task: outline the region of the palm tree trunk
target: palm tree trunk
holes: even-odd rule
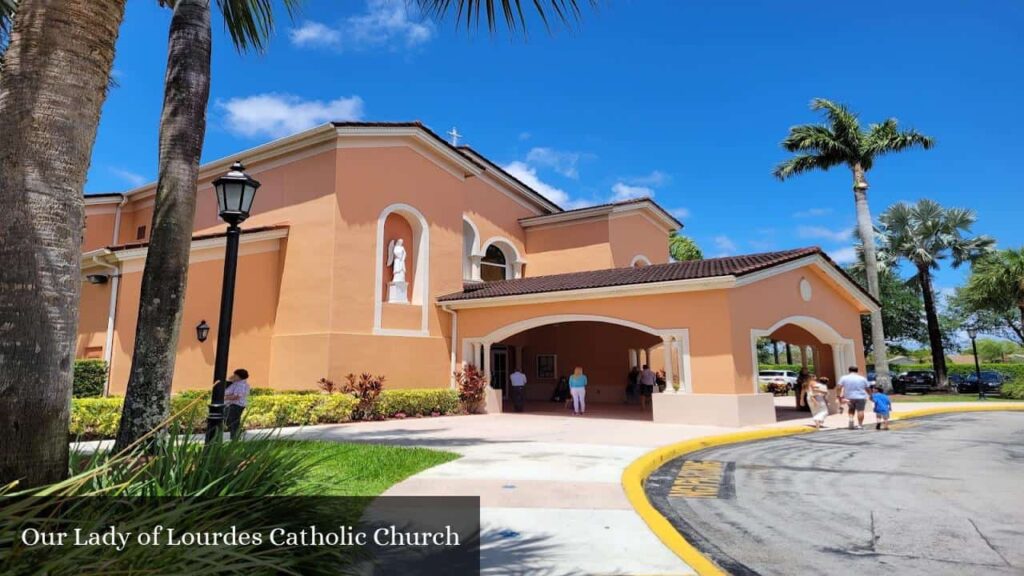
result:
[[[791,365],[793,363],[792,359],[792,355],[791,346],[788,342],[786,344],[785,342],[786,363]]]
[[[868,184],[866,180],[866,174],[861,164],[855,164],[853,170],[854,184],[853,188],[855,200],[858,230],[862,240],[864,254],[865,274],[870,294],[880,301],[877,259],[873,223],[867,199]],[[884,390],[891,390],[884,327],[881,310],[871,312],[872,343],[876,381]]]
[[[163,109],[161,118],[158,180],[148,253],[142,281],[139,312],[132,365],[115,449],[123,449],[154,428],[168,416],[170,391],[174,370],[181,318],[185,297],[199,164],[205,132],[210,76],[211,38],[209,0],[177,0],[171,20]]]
[[[922,292],[926,316],[933,368],[936,376],[936,385],[943,390],[948,388],[947,370],[941,332],[939,325],[930,271],[926,266],[918,266],[918,275]]]
[[[21,488],[39,485],[62,479],[68,472],[68,428],[80,289],[80,253],[84,219],[83,189],[114,56],[115,45],[124,9],[124,0],[21,0],[3,65],[3,81],[0,85],[0,204],[5,212],[0,218],[0,484],[21,478]]]
[[[771,343],[773,352],[774,362],[776,365],[779,364],[780,357],[779,356],[778,342],[773,340]]]

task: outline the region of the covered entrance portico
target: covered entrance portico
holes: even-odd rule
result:
[[[781,253],[517,279],[472,288],[440,298],[438,303],[452,314],[453,371],[465,363],[480,366],[493,383],[486,410],[501,411],[508,372],[520,366],[528,378],[529,399],[548,399],[559,377],[567,376],[576,365],[582,366],[592,385],[587,394],[589,402],[623,402],[629,367],[646,362],[664,373],[665,390],[653,395],[653,421],[734,426],[775,422],[773,397],[758,390],[757,339],[770,336],[817,349],[820,367],[829,364],[834,377],[837,366],[864,365],[859,318],[878,305],[816,248]]]
[[[655,371],[663,371],[666,382],[683,391],[687,389],[689,366],[689,337],[687,329],[661,329],[616,317],[590,314],[560,314],[533,317],[503,326],[480,338],[463,338],[463,357],[473,359],[490,378],[492,403],[488,410],[499,411],[502,402],[508,400],[508,375],[515,369],[522,370],[527,377],[526,397],[529,402],[551,402],[561,379],[567,378],[576,366],[581,366],[588,377],[587,401],[589,405],[622,404],[627,400],[626,389],[629,371],[649,363]]]

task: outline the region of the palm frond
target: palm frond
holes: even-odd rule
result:
[[[779,163],[773,171],[773,175],[781,181],[783,181],[793,176],[816,170],[826,171],[835,166],[843,164],[843,159],[837,156],[818,154],[800,154]]]
[[[782,147],[790,152],[815,152],[840,156],[851,156],[857,152],[846,148],[846,143],[838,139],[830,128],[820,125],[807,124],[792,127],[787,137],[781,143]]]
[[[900,130],[896,119],[891,118],[879,124],[872,124],[869,128],[864,143],[863,149],[865,156],[874,157],[893,152],[900,152],[909,148],[920,147],[927,150],[934,146],[934,139],[912,129]]]
[[[415,0],[422,13],[439,20],[444,19],[453,13],[456,23],[465,25],[467,29],[478,26],[482,15],[491,34],[496,31],[499,19],[503,19],[508,30],[514,33],[519,32],[525,33],[527,28],[527,17],[523,7],[524,3],[532,4],[534,11],[541,20],[546,28],[550,29],[551,17],[570,27],[582,17],[580,6],[581,0]],[[593,7],[597,6],[599,0],[585,0]]]
[[[273,0],[216,0],[222,14],[225,28],[228,32],[236,49],[241,52],[252,50],[258,52],[264,52],[268,42],[274,31],[275,24],[273,10]],[[290,18],[294,18],[300,8],[301,0],[282,0]]]
[[[846,106],[823,98],[816,98],[811,101],[810,110],[815,111],[824,111],[832,131],[835,135],[836,139],[846,144],[851,149],[860,149],[861,131],[857,115],[849,110]]]

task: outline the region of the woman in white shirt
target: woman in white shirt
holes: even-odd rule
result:
[[[813,374],[808,377],[808,399],[813,415],[813,421],[816,428],[820,429],[829,413],[827,400],[828,388],[827,386],[828,378],[818,378]]]

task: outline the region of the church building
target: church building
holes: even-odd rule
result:
[[[201,166],[187,291],[173,387],[174,391],[211,386],[226,238],[211,183],[238,160],[260,184],[250,217],[242,225],[229,365],[249,369],[252,385],[280,389],[314,389],[319,378],[342,380],[347,373],[384,374],[387,388],[454,387],[453,374],[467,364],[476,365],[490,380],[487,411],[501,411],[512,369],[526,373],[528,399],[547,400],[559,378],[581,365],[589,376],[588,402],[621,402],[630,367],[646,363],[663,372],[668,385],[652,399],[654,421],[730,425],[772,422],[775,418],[772,396],[759,391],[756,347],[760,338],[783,340],[812,350],[817,372],[833,377],[848,365],[864,366],[860,318],[880,305],[816,247],[674,263],[668,257],[668,236],[684,225],[650,198],[564,210],[470,147],[452,145],[420,123],[341,122],[323,125]],[[123,193],[86,196],[78,357],[103,359],[109,363],[109,394],[123,394],[127,383],[156,186],[152,183]],[[195,327],[205,322],[210,337],[200,342]]]

